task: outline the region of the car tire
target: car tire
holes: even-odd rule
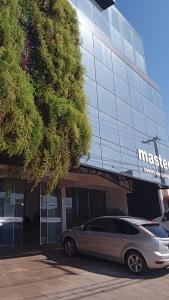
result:
[[[128,252],[127,252],[125,256],[125,264],[126,264],[128,268],[131,273],[137,275],[141,275],[145,273],[148,270],[146,262],[144,258],[138,251],[132,250]]]
[[[66,238],[64,241],[63,245],[65,254],[70,257],[76,256],[77,252],[77,247],[75,241],[71,238]]]

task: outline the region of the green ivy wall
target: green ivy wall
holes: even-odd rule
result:
[[[75,12],[67,0],[0,0],[0,7],[0,155],[18,158],[18,167],[21,163],[23,167],[22,175],[36,184],[48,176],[48,191],[52,191],[57,184],[58,179],[66,175],[71,167],[77,165],[81,156],[87,153],[90,145],[91,131],[86,112],[86,101],[83,89],[83,75],[84,71],[81,65],[81,57],[79,47],[79,37],[78,24]]]

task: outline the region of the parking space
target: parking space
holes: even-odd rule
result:
[[[146,276],[142,277],[136,277],[128,272],[124,266],[100,259],[90,257],[81,255],[74,258],[69,258],[65,257],[61,249],[49,248],[38,248],[33,250],[26,248],[5,251],[1,249],[0,254],[0,299],[10,300],[32,300],[36,299],[43,300],[53,300],[55,299],[60,300],[99,299],[126,299],[134,300],[151,299],[164,299],[168,300],[169,288],[169,269],[148,272]]]

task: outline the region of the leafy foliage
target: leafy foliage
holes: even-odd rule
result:
[[[48,190],[51,191],[56,186],[58,179],[67,174],[70,167],[78,164],[80,157],[87,153],[89,147],[91,132],[86,113],[86,101],[83,89],[83,69],[81,65],[81,57],[79,47],[79,39],[78,24],[75,12],[67,0],[0,0],[0,7],[0,153],[12,157],[18,157],[18,161],[23,161],[25,177],[37,183],[48,176]]]

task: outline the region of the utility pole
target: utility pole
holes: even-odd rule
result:
[[[151,139],[149,139],[145,141],[142,142],[145,144],[150,144],[152,142],[154,145],[155,152],[156,156],[160,157],[159,156],[159,153],[157,141],[158,143],[161,139],[157,136],[156,136]],[[160,175],[163,173],[164,173],[162,169],[160,164],[159,163],[159,167],[160,179],[162,184],[166,184],[165,179],[165,178]]]

